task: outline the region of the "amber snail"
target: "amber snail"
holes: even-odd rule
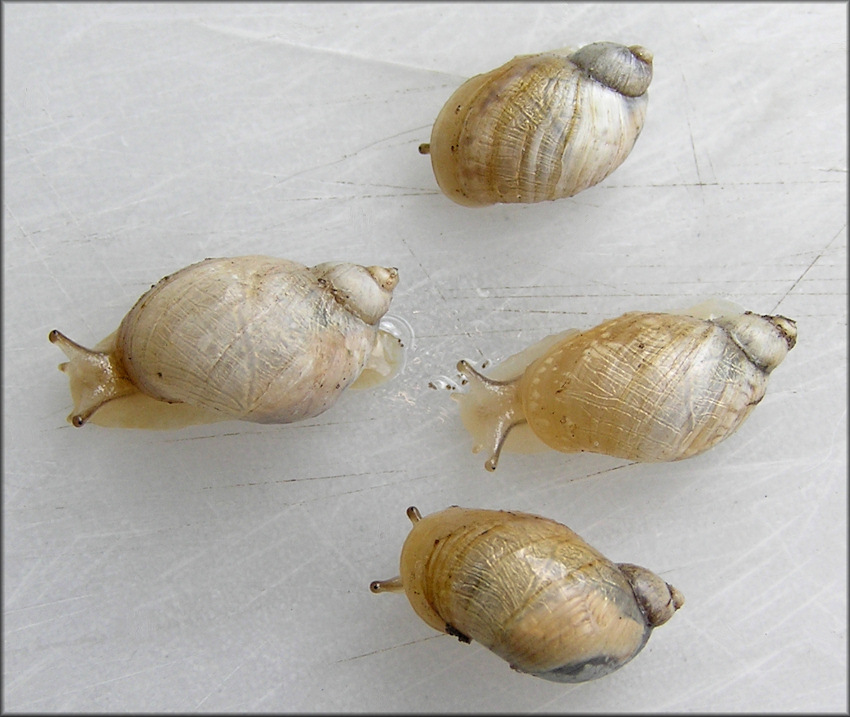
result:
[[[602,181],[626,159],[643,128],[648,100],[647,90],[652,78],[652,54],[641,46],[626,47],[612,42],[596,42],[574,51],[566,49],[516,57],[498,68],[465,81],[446,102],[433,125],[430,142],[419,146],[419,152],[431,156],[433,171],[441,191],[457,203],[468,206],[484,206],[499,203],[530,203],[569,197]]]
[[[400,341],[378,327],[389,306],[398,278],[397,269],[332,261],[309,268],[294,261],[254,255],[229,258],[212,258],[190,265],[162,279],[140,298],[114,332],[89,350],[55,330],[48,337],[71,359],[58,367],[69,375],[74,408],[68,419],[77,428],[90,421],[105,426],[164,429],[225,420],[242,420],[263,423],[288,423],[315,416],[329,408],[346,388],[354,384],[369,385],[391,376],[401,361]]]
[[[702,453],[734,433],[764,396],[769,376],[796,344],[796,324],[792,319],[737,310],[728,302],[706,302],[682,314],[630,312],[585,331],[571,330],[548,337],[504,361],[485,377],[463,359],[456,366],[469,385],[467,392],[453,395],[460,404],[462,422],[475,439],[474,453],[487,446],[490,454],[484,467],[495,470],[502,449],[528,453],[548,447],[566,453],[589,451],[642,462],[675,461]]]
[[[637,565],[612,563],[566,526],[546,518],[521,512],[471,509],[454,506],[423,518],[414,506],[406,511],[414,526],[402,546],[399,577],[370,584],[373,593],[404,591],[415,612],[432,628],[457,637],[461,642],[477,641],[511,664],[514,670],[557,682],[581,682],[599,678],[625,665],[645,646],[653,629],[667,622],[684,603],[683,594],[650,571]]]

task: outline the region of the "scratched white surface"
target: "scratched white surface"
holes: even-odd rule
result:
[[[4,12],[3,708],[7,711],[840,711],[847,710],[847,57],[845,4],[603,4],[97,5],[5,3]],[[319,418],[287,427],[228,423],[160,433],[70,427],[67,379],[55,369],[63,357],[46,339],[53,327],[90,346],[112,331],[140,294],[163,275],[204,257],[266,252],[311,264],[334,258],[398,266],[401,278],[390,314],[414,330],[403,373],[378,390],[349,394]],[[773,375],[766,398],[736,435],[706,454],[674,465],[641,465],[596,455],[505,455],[496,474],[485,473],[447,392],[428,385],[453,376],[458,358],[500,360],[550,332],[590,326],[628,310],[681,308],[711,295],[798,320],[799,344]],[[399,595],[371,595],[369,581],[394,576],[411,504],[428,513],[453,505],[530,511],[565,522],[612,559],[645,564],[683,591],[688,603],[627,667],[597,682],[561,686],[515,673],[486,650],[431,631]],[[441,105],[463,80],[521,54],[606,39],[648,46],[656,57],[646,127],[628,161],[601,185],[561,202],[471,210],[439,195],[428,160],[416,153]]]

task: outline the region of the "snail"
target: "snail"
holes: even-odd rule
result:
[[[263,423],[288,423],[316,416],[331,406],[345,388],[353,384],[372,385],[390,377],[401,362],[400,342],[378,326],[389,307],[398,278],[397,269],[338,262],[323,263],[311,268],[289,260],[257,255],[230,258],[212,258],[190,265],[160,280],[138,300],[115,331],[91,349],[84,348],[54,329],[48,337],[71,359],[58,367],[69,375],[74,408],[67,420],[79,428],[88,421],[104,426],[167,429],[225,420],[242,420]]]
[[[415,612],[431,627],[468,643],[474,639],[508,662],[517,671],[557,682],[581,682],[599,678],[625,665],[644,647],[653,629],[667,622],[684,603],[683,595],[650,570],[631,564],[614,564],[567,527],[550,519],[519,512],[459,508],[455,506],[423,518],[414,506],[406,512],[414,525],[402,547],[399,577],[370,584],[373,593],[404,591]]]
[[[495,70],[473,77],[460,86],[441,109],[433,126],[430,142],[419,146],[420,153],[429,155],[439,188],[453,201],[465,206],[484,206],[499,203],[530,203],[569,197],[602,181],[626,159],[643,128],[648,100],[647,90],[652,78],[652,54],[638,45],[628,47],[610,42],[597,42],[575,50],[565,49],[516,57]]]
[[[785,317],[753,314],[728,302],[708,301],[680,314],[630,312],[585,331],[569,330],[546,338],[508,359],[484,377],[463,359],[456,366],[469,384],[469,392],[452,395],[460,404],[462,422],[475,440],[474,453],[488,445],[490,454],[484,468],[495,471],[502,448],[526,453],[550,448],[567,453],[589,451],[641,462],[675,461],[702,453],[734,433],[764,396],[769,375],[796,344],[796,322]]]

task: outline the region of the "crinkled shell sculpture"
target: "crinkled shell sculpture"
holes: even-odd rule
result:
[[[585,331],[571,330],[548,337],[506,360],[484,377],[463,359],[457,368],[469,382],[469,391],[453,396],[460,404],[462,422],[475,439],[474,453],[486,447],[490,454],[484,468],[495,470],[501,449],[530,452],[548,447],[566,453],[589,451],[641,462],[674,461],[702,453],[734,433],[765,395],[769,375],[796,344],[796,322],[782,316],[767,316],[736,310],[733,305],[705,303],[684,314],[630,312]]]
[[[377,326],[389,307],[398,278],[397,269],[337,262],[324,263],[311,268],[289,260],[257,255],[203,260],[162,279],[140,298],[115,331],[91,350],[78,345],[54,329],[49,337],[71,360],[58,367],[69,375],[74,409],[68,420],[78,428],[90,420],[104,426],[165,429],[224,420],[242,420],[263,423],[289,423],[322,414],[359,376],[365,386],[392,375],[402,356],[398,340]]]
[[[649,570],[632,564],[614,564],[567,527],[546,518],[518,512],[467,509],[454,507],[423,518],[414,506],[407,510],[413,526],[401,550],[400,577],[371,583],[372,592],[404,591],[415,612],[432,628],[457,637],[463,642],[477,641],[507,661],[517,671],[558,682],[581,682],[601,677],[625,665],[645,646],[653,629],[667,622],[685,601],[681,593]]]
[[[430,143],[419,146],[420,152],[431,156],[433,170],[440,189],[453,201],[466,206],[483,206],[498,203],[530,203],[569,197],[602,181],[628,157],[643,127],[648,100],[647,90],[652,78],[652,55],[643,46],[626,47],[612,42],[598,42],[574,51],[567,49],[516,57],[497,69],[468,79],[447,101],[433,125]]]

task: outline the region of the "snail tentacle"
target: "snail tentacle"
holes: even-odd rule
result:
[[[375,580],[370,585],[370,591],[376,594],[383,592],[399,592],[403,591],[403,585],[400,575],[387,580]]]
[[[411,522],[415,524],[421,520],[422,516],[420,510],[415,506],[411,506],[407,509],[406,514]]]

